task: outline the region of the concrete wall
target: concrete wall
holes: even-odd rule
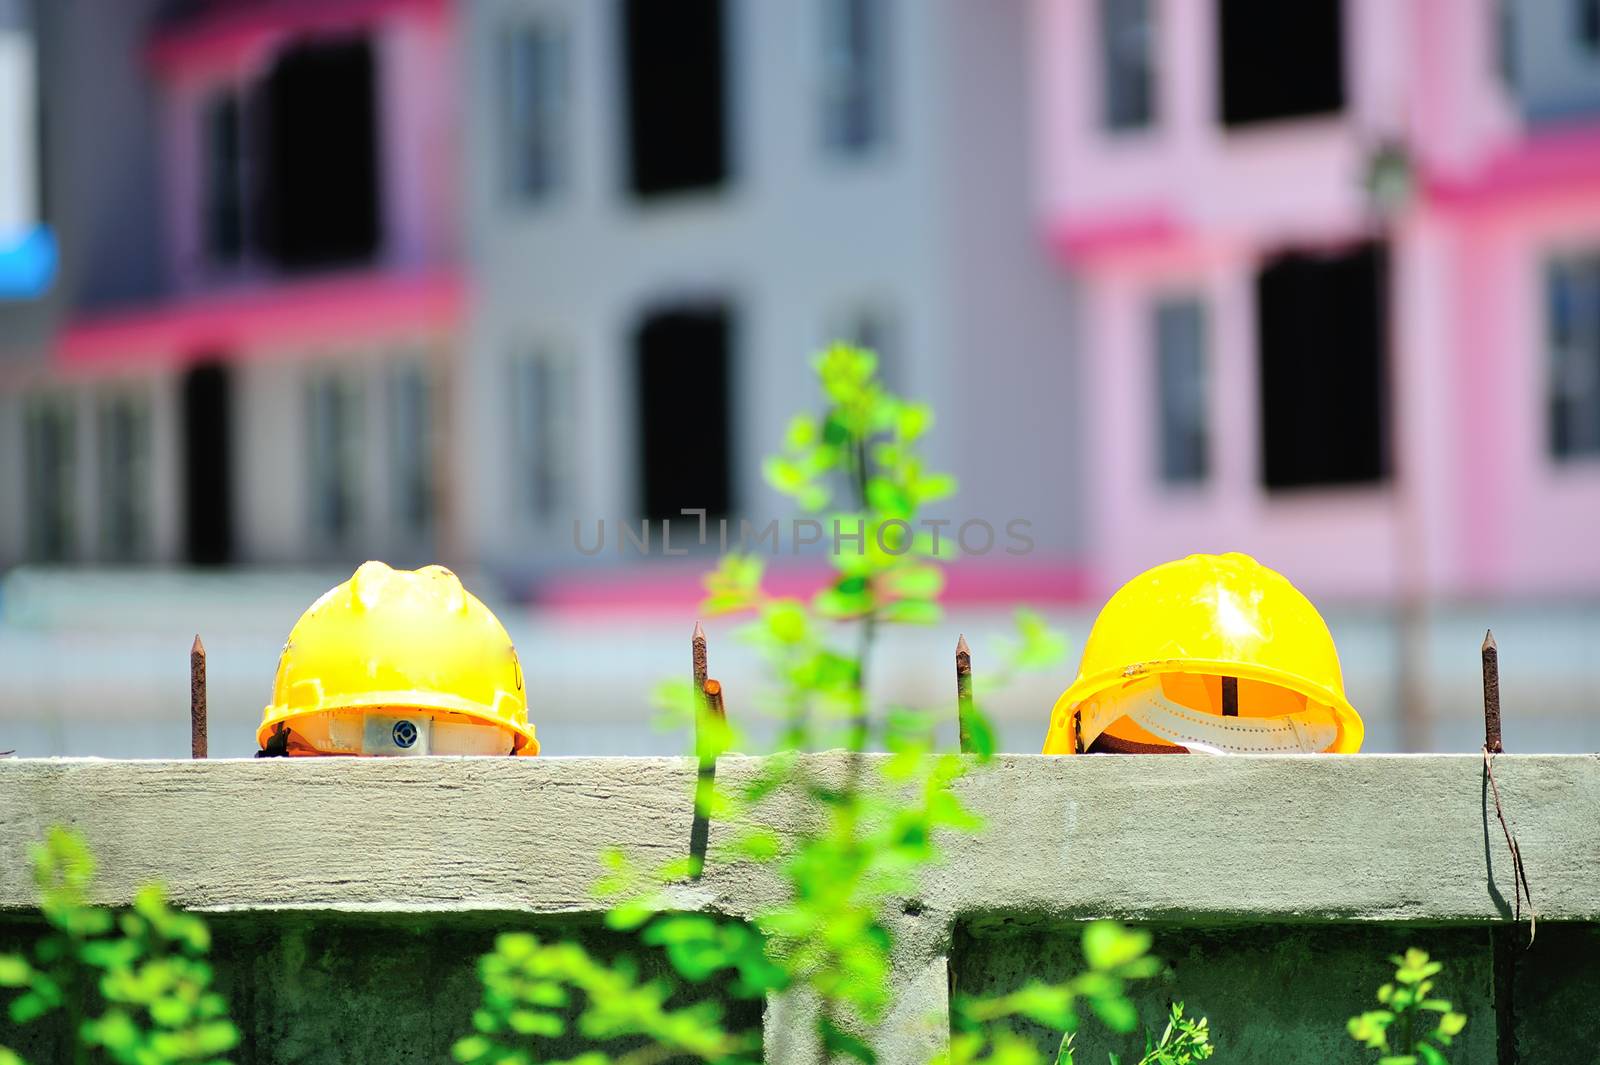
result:
[[[1459,1061],[1580,1061],[1596,1039],[1600,892],[1591,873],[1600,849],[1600,759],[1505,755],[1495,763],[1500,792],[1519,837],[1541,920],[1531,951],[1510,921],[1510,869],[1478,757],[1006,758],[956,785],[989,826],[982,836],[955,838],[919,893],[891,912],[898,1003],[876,1039],[885,1063],[923,1061],[939,1046],[952,978],[957,992],[996,990],[1073,971],[1078,921],[1106,915],[1150,925],[1171,971],[1140,993],[1147,1021],[1175,996],[1211,1018],[1219,1061],[1359,1061],[1342,1020],[1369,1005],[1390,953],[1417,944],[1448,963],[1440,990],[1470,1014]],[[246,1036],[239,1062],[438,1061],[465,1026],[477,992],[471,966],[498,928],[561,929],[608,953],[627,944],[596,933],[597,905],[590,892],[603,848],[621,845],[646,867],[684,854],[689,834],[693,765],[666,759],[192,762],[0,761],[0,929],[0,946],[30,934],[26,846],[53,823],[72,823],[101,856],[100,902],[125,903],[142,881],[162,878],[180,904],[213,913],[219,971]],[[781,884],[763,869],[713,862],[703,882],[677,890],[680,905],[748,918],[780,898]],[[767,1004],[766,1053],[771,1062],[809,1062],[806,1002],[788,996]],[[749,778],[758,762],[729,757],[718,768],[726,783]],[[780,796],[770,814],[779,831],[791,831],[800,808]],[[839,754],[813,757],[817,772],[838,774],[845,766]],[[1100,1037],[1086,1033],[1087,1060],[1100,1060]],[[1495,991],[1495,950],[1509,982]]]

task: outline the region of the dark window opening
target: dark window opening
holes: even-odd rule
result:
[[[1592,56],[1600,53],[1600,0],[1575,0],[1575,20],[1574,35],[1582,47]]]
[[[516,197],[535,201],[559,189],[566,168],[568,87],[566,32],[556,25],[535,24],[517,26],[508,30],[501,46],[502,148],[507,189]]]
[[[1219,60],[1221,117],[1225,126],[1337,112],[1344,106],[1343,47],[1343,5],[1340,0],[1219,0]]]
[[[1197,298],[1180,298],[1161,301],[1155,308],[1154,318],[1159,406],[1159,468],[1162,481],[1170,485],[1189,485],[1202,483],[1207,476],[1209,453],[1209,420],[1207,414],[1205,319],[1203,306]]]
[[[308,377],[306,395],[308,508],[311,528],[319,548],[337,548],[350,542],[360,529],[363,516],[364,425],[364,381],[340,370],[318,371]]]
[[[1268,489],[1371,483],[1386,477],[1386,255],[1381,245],[1369,244],[1338,256],[1285,255],[1266,265],[1257,277],[1257,301],[1263,478]]]
[[[360,40],[297,45],[282,53],[261,87],[262,168],[260,194],[261,245],[269,257],[284,269],[308,269],[370,260],[377,251],[380,237],[374,57],[369,41]]]
[[[537,349],[514,358],[511,365],[511,394],[517,467],[522,473],[518,492],[523,513],[531,523],[546,523],[559,516],[573,499],[577,393],[575,368],[569,358],[550,349]]]
[[[65,562],[74,556],[77,537],[76,482],[76,433],[73,406],[70,397],[36,397],[25,407],[24,430],[27,557],[36,562]]]
[[[637,387],[641,505],[644,516],[652,520],[673,519],[699,528],[696,517],[681,517],[680,510],[704,508],[711,519],[729,514],[731,503],[730,321],[724,308],[684,308],[660,312],[647,318],[636,334]],[[674,538],[676,546],[692,539],[687,532]]]
[[[195,565],[222,565],[231,561],[234,553],[231,454],[232,420],[232,393],[229,369],[218,362],[194,366],[183,378],[182,393],[186,558]]]
[[[887,135],[887,49],[889,41],[885,0],[827,0],[823,10],[823,137],[826,147],[842,155],[863,154],[882,144]]]
[[[434,383],[426,363],[400,364],[391,371],[388,382],[388,453],[392,462],[391,511],[396,527],[414,541],[424,540],[432,533],[437,504],[436,453],[439,424]]]
[[[1600,457],[1600,253],[1557,260],[1548,266],[1546,278],[1547,332],[1549,353],[1548,410],[1549,414],[1549,447],[1557,460]]]
[[[102,397],[98,412],[99,492],[101,549],[104,557],[116,562],[131,562],[145,557],[149,544],[149,482],[151,439],[151,413],[148,398],[140,392],[106,394]]]
[[[243,143],[240,102],[237,93],[225,92],[210,101],[202,115],[202,141],[205,164],[203,210],[203,230],[206,256],[218,265],[235,263],[242,257],[244,246],[244,198]]]
[[[727,175],[723,0],[625,0],[623,11],[623,48],[626,73],[627,143],[631,190],[642,196],[720,185]]]
[[[1494,43],[1496,68],[1499,76],[1507,87],[1515,89],[1517,84],[1518,67],[1517,54],[1518,42],[1516,16],[1512,0],[1495,0],[1495,36]]]
[[[1155,44],[1151,13],[1151,0],[1102,0],[1099,6],[1103,120],[1106,128],[1115,131],[1137,129],[1149,125],[1153,116],[1154,71],[1153,52]]]

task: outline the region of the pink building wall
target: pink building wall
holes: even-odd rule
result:
[[[174,300],[102,321],[79,322],[65,333],[57,353],[69,362],[168,361],[192,356],[189,350],[152,350],[152,342],[203,342],[206,321],[239,319],[214,339],[233,351],[283,343],[286,332],[310,337],[332,317],[342,327],[335,341],[402,331],[419,317],[432,326],[455,315],[459,303],[458,108],[454,10],[445,0],[349,0],[315,5],[275,0],[247,5],[218,5],[214,12],[156,34],[145,55],[161,86],[167,258]],[[348,270],[345,278],[282,279],[251,265],[219,273],[205,264],[201,218],[203,164],[200,141],[203,107],[218,89],[249,86],[265,75],[279,47],[300,35],[368,33],[375,53],[382,244],[372,264]],[[409,310],[405,305],[419,289],[429,297]],[[237,317],[239,304],[261,313]]]
[[[1151,564],[1193,551],[1246,550],[1284,571],[1314,595],[1355,600],[1388,598],[1411,582],[1441,595],[1600,593],[1600,463],[1554,462],[1547,449],[1544,263],[1560,249],[1600,247],[1600,131],[1523,130],[1496,68],[1491,0],[1346,0],[1346,108],[1338,114],[1225,131],[1217,118],[1213,0],[1155,0],[1156,118],[1144,131],[1114,135],[1100,129],[1097,5],[1086,0],[1035,0],[1042,225],[1079,292],[1089,569],[1102,592]],[[1362,180],[1373,148],[1403,137],[1417,174],[1418,191],[1390,232],[1392,430],[1398,475],[1375,485],[1269,492],[1261,485],[1254,282],[1262,261],[1281,251],[1342,246],[1377,233]],[[1157,391],[1151,305],[1170,292],[1199,295],[1206,311],[1210,471],[1199,486],[1171,488],[1158,478]]]

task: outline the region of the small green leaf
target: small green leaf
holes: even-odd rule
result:
[[[1113,970],[1146,955],[1151,943],[1151,935],[1147,931],[1127,928],[1113,921],[1102,920],[1091,923],[1083,932],[1082,945],[1085,959],[1092,969],[1102,972]]]
[[[5,954],[0,954],[0,987],[17,988],[27,985],[32,972],[31,968],[25,959],[19,955]]]

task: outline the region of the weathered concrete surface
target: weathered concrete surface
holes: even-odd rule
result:
[[[246,1039],[229,1057],[237,1065],[308,1065],[336,1062],[351,1065],[446,1065],[452,1043],[471,1032],[471,1014],[482,998],[475,965],[500,930],[531,931],[546,937],[575,939],[599,957],[629,956],[647,979],[665,968],[664,960],[625,936],[604,930],[596,921],[575,921],[520,913],[424,914],[230,913],[210,917],[217,983]],[[34,1065],[70,1061],[59,1027],[37,1026],[10,1033],[0,1012],[0,1044],[15,1046]],[[750,1030],[761,1024],[761,1002],[728,999],[728,1023],[737,1030]],[[14,918],[0,920],[0,950],[33,931]],[[571,1058],[586,1048],[575,1035],[550,1043],[553,1058]]]
[[[85,834],[102,859],[101,898],[124,901],[147,879],[163,879],[179,902],[196,908],[591,911],[599,853],[620,844],[646,865],[686,853],[694,768],[688,759],[438,759],[414,760],[111,761],[0,760],[0,908],[28,906],[33,894],[22,855],[51,823],[69,822]],[[923,903],[936,913],[1038,913],[1059,917],[1423,920],[1487,920],[1507,915],[1509,861],[1476,756],[1373,756],[1215,759],[1007,756],[961,780],[957,788],[990,826],[982,836],[951,838],[948,863],[930,877]],[[1500,791],[1518,834],[1541,914],[1551,920],[1600,920],[1600,756],[1507,756],[1495,762]],[[747,915],[771,900],[776,886],[754,868],[714,864],[701,889],[684,899]],[[758,761],[728,757],[718,767],[725,781],[746,779]],[[838,772],[842,757],[822,754],[812,761],[818,772]],[[780,826],[795,815],[780,805],[772,813]]]
[[[1209,1015],[1229,1061],[1351,1061],[1341,1022],[1368,1004],[1389,953],[1418,944],[1450,961],[1450,992],[1472,1015],[1463,1062],[1494,1061],[1499,1039],[1490,969],[1490,930],[1508,918],[1509,862],[1477,756],[1067,759],[1008,755],[957,785],[989,824],[983,836],[950,838],[947,861],[893,917],[900,1001],[879,1039],[886,1063],[925,1061],[946,1024],[948,974],[961,990],[994,990],[1071,970],[1079,919],[1107,915],[1152,923],[1172,977],[1145,993],[1145,1016],[1154,1022],[1169,996]],[[220,970],[251,1040],[243,1061],[439,1061],[477,993],[471,967],[496,928],[533,923],[595,935],[597,855],[620,844],[646,866],[684,854],[689,837],[693,765],[686,759],[433,759],[210,762],[0,761],[0,910],[32,905],[25,850],[53,822],[81,830],[101,857],[100,900],[125,903],[141,882],[162,879],[180,904],[215,911]],[[1588,756],[1504,756],[1495,761],[1502,797],[1520,840],[1541,920],[1537,947],[1516,957],[1512,1020],[1525,1061],[1580,1060],[1600,1038],[1596,921],[1600,922],[1600,759]],[[759,869],[716,862],[678,902],[746,917],[774,901],[781,886]],[[768,1004],[768,1058],[797,1065],[814,1060],[802,1032],[810,1007],[800,996]],[[747,778],[757,763],[732,757],[718,767],[725,782]],[[811,758],[814,772],[840,773],[841,755]],[[777,802],[771,820],[792,828],[798,808]]]
[[[1170,1001],[1183,1001],[1187,1015],[1209,1017],[1219,1062],[1364,1062],[1344,1029],[1348,1017],[1377,1006],[1375,990],[1394,976],[1386,958],[1411,946],[1421,947],[1447,966],[1437,991],[1470,1017],[1451,1060],[1471,1064],[1496,1062],[1496,1036],[1487,929],[1344,924],[1194,927],[1154,925],[1155,949],[1170,969],[1135,995],[1144,1022],[1159,1029]],[[1078,937],[1071,929],[993,929],[960,936],[951,969],[958,991],[974,994],[1000,993],[1033,977],[1062,980],[1082,968]],[[1137,1040],[1112,1036],[1098,1025],[1086,1024],[1078,1037],[1079,1062],[1101,1063],[1109,1049],[1128,1057]],[[1053,1057],[1061,1036],[1029,1023],[1016,1026]]]

